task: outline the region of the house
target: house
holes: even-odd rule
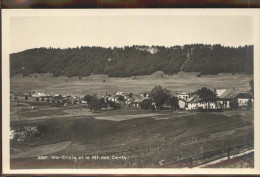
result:
[[[115,95],[117,95],[120,96],[118,95],[124,96],[127,94],[124,92],[116,92]]]
[[[194,95],[190,97],[190,98],[186,100],[186,110],[195,110],[200,108],[201,109],[219,109],[221,108],[220,104],[216,101],[208,100],[204,100],[200,99],[199,95],[195,94]]]
[[[148,92],[143,92],[145,93],[140,93],[139,95],[146,98],[149,98],[149,95],[152,93]]]
[[[250,99],[253,103],[253,96],[251,94],[247,93],[239,93],[236,97],[238,102],[238,106],[248,106],[248,102]]]
[[[118,101],[118,95],[112,95],[106,98],[108,99],[106,100],[117,103]]]
[[[146,100],[150,100],[152,99],[145,97],[143,97],[133,102],[132,105],[133,106],[137,108],[141,108],[141,103]],[[156,109],[156,107],[155,102],[154,104],[154,102],[152,102],[152,105],[154,105]]]
[[[33,92],[25,92],[24,95],[32,96],[35,92],[36,91],[31,91]]]
[[[179,100],[186,100],[190,97],[189,96],[186,92],[182,92],[178,94],[177,97]]]
[[[186,103],[185,101],[181,100],[178,101],[178,102],[180,109],[185,109]]]
[[[36,93],[32,94],[32,97],[36,98],[39,97],[37,98],[41,97],[45,97],[48,96],[48,95],[42,92],[34,92]]]
[[[58,99],[62,99],[62,95],[58,94],[54,94],[53,97],[53,98]]]
[[[229,109],[230,107],[230,101],[234,100],[238,94],[239,93],[235,90],[233,89],[229,89],[224,92],[216,96],[218,96],[218,102],[220,102],[222,109]]]
[[[229,106],[230,101],[235,100],[239,101],[238,102],[238,106],[247,106],[249,100],[251,99],[253,103],[253,97],[252,95],[248,93],[244,93],[234,89],[233,87],[233,89],[229,89],[227,90],[222,94],[218,97],[218,101],[220,102],[224,109],[226,108],[230,108],[230,104]]]
[[[132,104],[133,106],[139,108],[141,103],[145,100],[149,99],[145,97],[142,97],[142,98],[135,100]]]
[[[226,89],[214,89],[215,94],[216,92],[217,97],[218,97],[227,91]]]

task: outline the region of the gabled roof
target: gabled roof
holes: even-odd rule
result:
[[[220,94],[219,98],[232,99],[236,98],[237,96],[240,92],[236,90],[230,89],[226,91],[221,95]]]
[[[137,94],[133,94],[132,97],[133,100],[137,100],[141,98],[142,98],[142,96]]]
[[[215,92],[219,98],[219,96],[220,96],[228,90],[224,89],[216,89],[216,92]]]
[[[148,100],[150,98],[143,97],[133,102],[138,103],[140,103],[144,101],[144,100]]]
[[[248,93],[244,93],[237,90],[230,89],[224,92],[224,93],[219,96],[219,98],[225,99],[229,99],[242,98],[253,98],[253,97],[252,95]]]
[[[178,93],[178,95],[187,95],[189,94],[185,92],[182,92]]]
[[[187,103],[196,102],[200,101],[200,99],[198,95],[196,94],[192,96],[186,100]]]

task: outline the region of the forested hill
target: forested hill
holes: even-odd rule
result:
[[[61,75],[70,77],[75,76],[87,76],[91,74],[107,74],[111,77],[123,77],[139,75],[148,75],[158,71],[162,71],[166,74],[172,74],[180,72],[178,71],[191,72],[199,72],[203,75],[209,74],[210,75],[222,72],[235,73],[244,73],[253,74],[253,46],[233,47],[226,47],[219,45],[214,45],[192,44],[193,45],[176,46],[170,47],[154,46],[150,47],[146,46],[135,46],[119,48],[85,47],[64,49],[44,48],[31,49],[18,53],[10,54],[10,65],[11,77],[17,74],[22,73],[25,77],[32,73],[45,73],[49,72],[56,76],[61,76]]]

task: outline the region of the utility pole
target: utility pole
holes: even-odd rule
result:
[[[228,160],[230,160],[230,148],[228,148]]]

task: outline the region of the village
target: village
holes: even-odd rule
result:
[[[47,92],[34,91],[30,92],[11,92],[10,99],[11,126],[10,137],[12,161],[27,159],[34,161],[34,157],[38,156],[38,149],[42,149],[40,154],[50,154],[50,148],[53,154],[59,156],[59,152],[63,154],[84,155],[96,155],[107,156],[107,154],[129,156],[129,160],[108,162],[116,167],[129,164],[133,167],[139,162],[147,163],[147,167],[152,166],[163,166],[183,160],[188,159],[187,167],[190,163],[190,157],[194,158],[192,164],[199,164],[226,156],[225,153],[219,153],[220,150],[226,152],[226,148],[231,148],[229,154],[235,154],[246,151],[252,151],[253,145],[252,135],[253,131],[253,106],[254,100],[252,91],[244,92],[234,87],[229,89],[209,89],[205,87],[192,92],[180,91],[172,92],[160,86],[156,86],[150,91],[139,93],[131,93],[120,91],[111,94],[107,93],[99,95],[88,95],[82,96],[66,94],[51,94]],[[144,162],[148,155],[152,159],[151,163]],[[139,148],[140,157],[135,157],[136,148]],[[29,148],[28,152],[18,149],[23,146]],[[91,161],[87,165],[103,165]],[[77,167],[87,166],[83,163],[77,163]],[[157,153],[159,149],[163,149],[164,155]],[[205,157],[205,153],[209,153],[209,159]],[[217,132],[224,132],[225,136]],[[174,167],[174,164],[169,166]]]
[[[153,110],[151,111],[169,109],[177,111],[221,111],[229,109],[235,109],[240,108],[244,109],[253,107],[253,94],[250,92],[241,92],[234,87],[230,89],[217,89],[211,90],[204,87],[203,88],[193,92],[178,91],[172,95],[167,89],[164,89],[160,86],[156,86],[152,91],[140,93],[128,93],[120,91],[111,94],[107,93],[101,96],[93,95],[87,95],[83,97],[68,94],[64,95],[58,94],[52,94],[41,92],[34,92],[36,91],[21,93],[23,92],[11,92],[10,97],[10,102],[17,102],[18,111],[24,104],[28,105],[22,109],[37,109],[42,105],[54,107],[81,105],[85,105],[95,113],[99,113],[105,110],[122,109],[136,109]]]
[[[53,154],[58,156],[62,154],[108,156],[109,154],[122,156],[129,156],[129,160],[121,161],[109,161],[110,165],[117,167],[126,166],[137,167],[139,162],[147,165],[143,167],[161,167],[170,163],[185,159],[193,158],[192,165],[203,163],[208,160],[218,159],[227,155],[218,151],[227,152],[226,148],[231,148],[230,154],[236,154],[246,151],[252,151],[253,145],[254,97],[253,80],[244,80],[245,89],[235,84],[227,87],[202,85],[190,88],[183,86],[174,89],[162,84],[158,85],[154,84],[146,88],[127,90],[123,87],[112,89],[105,88],[101,90],[96,89],[87,91],[82,91],[74,88],[73,92],[67,88],[51,89],[45,87],[33,89],[11,89],[10,96],[10,137],[12,162],[26,160],[34,162],[34,158],[38,157],[40,148],[42,154]],[[103,165],[98,162],[90,161],[87,166]],[[77,167],[87,167],[83,160],[82,163],[77,163]],[[82,78],[74,82],[86,82]],[[26,147],[29,151],[24,151],[19,147]],[[100,79],[100,88],[105,83]],[[163,154],[158,153],[158,149],[163,149]],[[151,158],[151,162],[146,162],[147,157]],[[205,158],[205,153],[209,153],[209,158]],[[139,158],[135,157],[138,148]],[[142,82],[139,78],[133,81]],[[191,164],[189,160],[185,166]],[[13,163],[15,169],[17,163]]]

